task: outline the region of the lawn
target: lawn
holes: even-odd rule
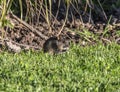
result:
[[[120,46],[116,44],[113,44],[104,46],[100,44],[93,46],[80,47],[82,46],[71,46],[70,50],[67,52],[63,54],[57,55],[53,55],[45,54],[42,52],[34,52],[32,51],[24,52],[17,54],[13,54],[6,52],[4,52],[0,53],[0,92],[120,92]]]

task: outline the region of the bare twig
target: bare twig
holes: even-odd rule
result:
[[[110,43],[112,42],[108,39],[104,38],[102,38],[102,40],[107,42]]]
[[[10,42],[11,42],[11,43],[16,45],[20,47],[29,48],[38,49],[36,50],[41,50],[42,48],[35,46],[28,45],[24,44],[21,44],[7,38],[1,38],[0,36],[0,41],[2,42],[3,41],[7,42],[5,41]]]
[[[11,17],[15,19],[26,27],[33,32],[39,36],[43,39],[48,39],[48,37],[43,34],[39,31],[34,28],[30,25],[20,19],[16,16],[14,14],[10,13]]]

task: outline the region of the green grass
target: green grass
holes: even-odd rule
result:
[[[66,53],[59,55],[52,56],[52,55],[45,54],[41,52],[34,52],[30,51],[26,53],[15,54],[11,54],[6,52],[0,54],[0,92],[120,92],[120,46],[115,44],[105,46],[101,45],[85,47],[73,46],[71,46],[71,49]]]

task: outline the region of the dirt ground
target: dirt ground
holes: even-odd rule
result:
[[[44,21],[40,21],[36,23],[27,23],[12,13],[9,13],[7,17],[7,19],[15,26],[12,28],[6,26],[4,29],[0,29],[0,41],[1,51],[4,49],[15,52],[19,52],[22,50],[30,50],[28,49],[41,50],[43,47],[43,43],[50,37],[56,36],[61,40],[63,40],[70,39],[72,43],[78,44],[82,46],[91,45],[93,45],[100,41],[104,43],[102,44],[108,44],[114,42],[118,44],[120,44],[120,16],[119,18],[120,13],[120,9],[111,14],[111,18],[110,16],[107,16],[110,20],[105,21],[103,16],[99,17],[92,16],[95,18],[90,19],[90,17],[86,15],[83,15],[81,16],[83,21],[81,21],[80,17],[79,19],[77,13],[76,15],[74,14],[75,17],[71,20],[69,17],[65,24],[64,21],[64,15],[62,15],[64,13],[60,13],[56,20],[50,20],[52,21],[50,26]],[[63,16],[63,18],[61,17]],[[109,24],[108,22],[109,21]]]

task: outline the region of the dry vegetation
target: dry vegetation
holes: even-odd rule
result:
[[[20,49],[27,50],[32,49],[36,49],[38,50],[42,48],[44,41],[48,38],[53,36],[57,36],[59,39],[64,40],[69,38],[72,42],[77,43],[84,46],[85,45],[92,45],[100,41],[106,44],[113,42],[120,44],[120,16],[119,18],[120,12],[120,1],[118,0],[65,0],[33,0],[35,1],[29,0],[0,0],[0,27],[1,25],[0,32],[0,43],[2,47],[7,47],[11,51],[18,52],[22,50]]]

